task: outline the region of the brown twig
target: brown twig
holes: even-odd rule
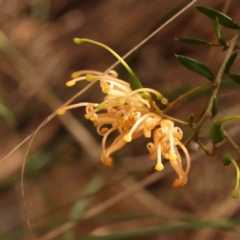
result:
[[[162,25],[158,28],[151,34],[143,40],[133,48],[126,54],[121,58],[125,59],[135,51],[138,49],[152,38],[157,34],[166,26],[179,16],[189,8],[197,2],[197,0],[194,0],[187,5],[181,10],[176,14],[168,20]],[[106,72],[115,68],[115,67],[121,62],[117,61],[107,69]]]
[[[228,141],[238,153],[240,156],[240,148],[235,142],[229,135],[225,130],[224,133],[225,137]]]
[[[200,86],[197,87],[192,89],[185,93],[181,95],[172,102],[168,104],[166,108],[163,112],[166,113],[172,109],[173,108],[180,104],[188,98],[195,93],[205,89],[212,86],[213,84],[211,83],[210,83]]]

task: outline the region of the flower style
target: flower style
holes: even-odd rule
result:
[[[65,84],[70,87],[74,85],[79,81],[89,81],[87,82],[99,81],[102,92],[106,94],[102,103],[91,103],[85,102],[71,105],[57,110],[56,113],[59,115],[65,114],[66,110],[82,106],[86,108],[85,118],[92,121],[98,133],[103,136],[102,143],[102,152],[101,159],[105,166],[112,166],[113,162],[111,155],[115,152],[123,147],[126,143],[142,136],[149,138],[153,137],[153,142],[150,142],[146,145],[150,155],[150,158],[157,161],[155,168],[158,171],[163,170],[164,166],[162,163],[162,156],[167,160],[169,160],[171,165],[178,175],[178,177],[173,184],[174,187],[181,187],[187,183],[187,177],[190,167],[190,158],[187,150],[184,145],[179,141],[182,139],[183,133],[179,127],[175,127],[173,121],[164,118],[158,113],[162,112],[157,107],[150,94],[154,94],[163,104],[167,104],[167,99],[162,96],[158,91],[148,88],[143,88],[132,90],[129,83],[122,80],[118,79],[118,74],[114,71],[110,71],[106,74],[95,71],[80,71],[73,74],[74,78]],[[183,170],[181,157],[178,150],[177,145],[181,148],[186,156],[187,164],[186,171]],[[118,135],[110,146],[106,147],[106,141],[109,135],[115,131]]]

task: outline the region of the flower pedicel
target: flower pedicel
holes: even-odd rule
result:
[[[177,188],[181,187],[187,183],[187,176],[190,169],[190,158],[187,150],[181,141],[183,135],[182,131],[179,127],[175,127],[173,121],[162,117],[159,113],[161,112],[152,98],[150,94],[154,94],[164,105],[168,103],[167,99],[162,96],[160,92],[149,88],[143,88],[139,80],[127,64],[120,56],[107,46],[89,39],[80,39],[76,38],[73,42],[80,44],[83,42],[89,42],[103,47],[112,53],[120,61],[130,74],[130,84],[118,78],[118,74],[112,70],[106,73],[95,71],[88,71],[84,70],[73,73],[73,79],[65,83],[69,87],[74,86],[79,81],[89,81],[87,82],[99,81],[102,92],[106,95],[102,103],[94,103],[84,102],[67,106],[59,109],[55,112],[60,116],[70,109],[80,107],[85,107],[86,111],[85,118],[93,122],[99,135],[103,136],[102,143],[102,152],[101,159],[105,166],[112,166],[113,162],[111,155],[115,152],[123,147],[127,143],[142,136],[146,138],[153,138],[153,141],[148,143],[147,146],[151,159],[156,161],[155,170],[160,171],[164,169],[162,162],[162,156],[168,160],[178,175],[178,178],[174,181],[173,186]],[[118,135],[109,147],[105,147],[107,138],[112,132],[117,132]],[[184,171],[180,154],[177,145],[181,148],[185,155],[187,163],[186,170]]]

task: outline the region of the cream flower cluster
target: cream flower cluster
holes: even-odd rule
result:
[[[138,89],[133,91],[128,83],[122,80],[118,79],[118,74],[114,71],[110,71],[106,74],[95,71],[80,71],[73,74],[74,79],[67,82],[66,85],[70,87],[79,81],[85,80],[89,82],[96,81],[100,81],[100,85],[102,92],[106,94],[102,103],[88,103],[88,102],[71,105],[57,110],[57,114],[62,115],[66,110],[82,106],[86,107],[86,111],[85,118],[91,120],[96,128],[98,133],[103,136],[102,143],[102,154],[101,159],[105,166],[112,166],[113,162],[111,155],[115,152],[123,147],[127,143],[142,136],[146,138],[153,138],[153,140],[146,145],[151,159],[156,160],[155,170],[159,171],[163,170],[162,157],[168,160],[178,175],[178,177],[173,184],[174,187],[182,187],[187,181],[187,177],[190,167],[190,158],[187,150],[184,145],[180,142],[183,134],[179,127],[175,127],[173,121],[163,118],[159,113],[160,111],[157,107],[150,94],[154,94],[163,104],[167,104],[167,99],[163,97],[160,93],[153,89],[145,88]],[[187,164],[186,171],[183,170],[181,157],[178,151],[177,145],[181,148],[186,156]],[[106,146],[106,141],[109,135],[115,131],[118,135],[109,147]]]

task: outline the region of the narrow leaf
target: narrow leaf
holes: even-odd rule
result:
[[[10,128],[13,129],[16,127],[16,120],[14,115],[10,108],[3,102],[1,98],[0,99],[0,116],[2,116],[3,117]]]
[[[240,84],[240,74],[232,73],[229,72],[228,74],[231,79],[232,79],[239,84]]]
[[[221,219],[220,220],[214,221],[196,221],[192,220],[187,222],[186,224],[182,224],[156,227],[148,228],[141,228],[141,229],[129,232],[124,232],[123,230],[120,232],[106,235],[98,236],[89,236],[81,238],[83,240],[106,240],[127,239],[140,239],[147,236],[148,236],[148,239],[153,239],[152,235],[153,236],[160,236],[160,234],[167,233],[180,232],[184,230],[196,230],[208,228],[227,229],[239,225],[239,220]]]
[[[226,40],[223,38],[219,38],[221,39],[218,39],[220,44],[223,46],[224,46],[223,52],[224,51],[228,48]]]
[[[189,115],[187,119],[190,125],[192,125],[194,121],[194,114],[190,114],[192,115]]]
[[[218,106],[217,99],[218,98],[214,97],[212,107],[212,112],[211,110],[212,114],[212,117],[216,116],[218,112]]]
[[[196,6],[196,9],[204,14],[210,18],[214,20],[217,18],[219,19],[219,23],[224,26],[229,28],[236,29],[240,29],[240,27],[233,19],[226,15],[214,9],[208,8],[201,6]]]
[[[234,52],[230,57],[227,62],[226,65],[225,69],[225,73],[227,73],[231,70],[230,69],[234,62],[238,54],[238,52]]]
[[[179,55],[175,55],[179,62],[183,65],[190,70],[200,74],[201,75],[205,77],[211,81],[214,81],[215,77],[211,70],[205,65],[203,63],[199,62],[194,59],[185,56]]]
[[[132,90],[136,90],[142,88],[143,88],[143,87],[140,81],[136,75],[134,74],[130,74],[130,86]]]
[[[213,46],[220,46],[219,44],[215,44],[201,39],[193,38],[176,38],[174,39],[180,42],[186,43],[187,44],[198,45]]]
[[[75,221],[75,222],[79,220],[83,212],[87,207],[94,196],[94,192],[95,193],[102,187],[103,181],[102,177],[98,175],[92,178],[84,190],[83,195],[92,195],[91,197],[87,198],[81,198],[79,199],[74,203],[69,216],[69,220],[71,221]],[[63,240],[75,240],[73,228],[72,230],[69,230],[64,233]]]
[[[217,145],[218,143],[222,142],[225,137],[224,130],[222,124],[218,122],[215,122],[210,128],[210,133],[209,133],[211,141],[212,141],[213,145]]]
[[[215,31],[218,39],[222,38],[221,37],[221,33],[220,29],[219,22],[218,18],[215,19],[215,25],[214,23],[215,29]]]
[[[221,32],[219,24],[219,21],[217,17],[215,20],[215,31],[219,42],[222,46],[227,47],[227,43],[226,43],[225,39],[222,38]]]

